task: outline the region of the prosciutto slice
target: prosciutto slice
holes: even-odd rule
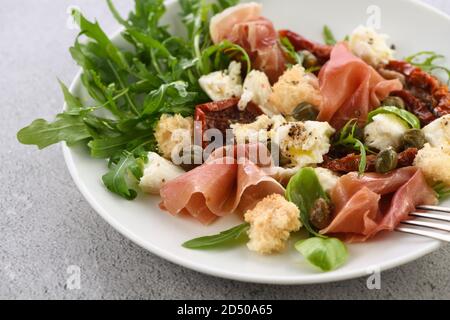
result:
[[[408,219],[409,213],[413,211],[417,205],[428,204],[436,204],[437,200],[434,191],[428,186],[420,169],[413,167],[407,167],[396,170],[389,174],[384,174],[369,173],[359,178],[357,173],[351,173],[341,177],[331,192],[331,199],[335,207],[335,217],[329,226],[321,231],[322,234],[333,234],[349,242],[360,242],[365,241],[384,230],[392,230],[402,221]]]
[[[272,84],[275,83],[285,70],[285,64],[286,60],[283,52],[278,42],[278,35],[271,21],[261,16],[262,6],[254,2],[235,6],[228,9],[212,18],[210,25],[210,32],[213,42],[217,44],[224,40],[228,40],[243,47],[248,54],[251,60],[253,68],[265,72]]]
[[[215,151],[210,157],[205,164],[179,177],[164,184],[160,192],[162,200],[160,207],[174,215],[179,214],[188,214],[205,224],[213,222],[218,217],[227,215],[234,212],[241,213],[253,208],[260,200],[271,194],[284,194],[285,190],[278,182],[266,174],[263,167],[271,164],[266,157],[259,157],[255,159],[249,155],[257,154],[261,151],[265,155],[269,154],[264,145],[231,146],[235,150],[227,151],[226,147]],[[241,147],[244,150],[236,150]],[[252,149],[256,153],[250,153]]]
[[[323,97],[318,120],[323,121],[328,121],[334,128],[339,129],[350,119],[358,119],[360,123],[365,123],[369,112],[380,105],[380,101],[386,98],[392,91],[401,90],[403,86],[398,79],[392,80],[386,80],[380,75],[370,66],[360,59],[353,55],[344,43],[340,43],[335,46],[331,52],[330,59],[321,70],[319,74],[320,91]]]

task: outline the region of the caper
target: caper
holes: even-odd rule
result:
[[[375,168],[376,172],[381,173],[386,173],[397,168],[398,160],[398,155],[396,151],[391,147],[388,148],[383,150],[377,155],[375,162]]]
[[[382,106],[393,106],[401,109],[405,109],[405,104],[402,98],[393,96],[390,96],[388,97],[382,101]]]
[[[303,61],[303,67],[306,69],[312,68],[313,67],[318,66],[319,63],[318,60],[314,54],[307,50],[304,50],[300,52],[302,53],[304,58]]]
[[[192,170],[198,166],[201,165],[201,161],[203,156],[203,151],[201,147],[199,146],[194,145],[190,145],[190,146],[182,148],[179,152],[177,161],[174,161],[175,164],[177,164],[186,171],[188,171]]]
[[[415,129],[410,129],[403,135],[402,142],[404,149],[413,148],[422,149],[425,143],[426,143],[426,139],[424,134],[423,133],[420,129],[417,129],[413,128]]]
[[[311,104],[306,102],[302,102],[295,108],[292,114],[292,116],[295,120],[299,121],[316,120],[319,112],[315,106]]]
[[[322,198],[318,198],[314,203],[312,208],[311,209],[310,213],[309,218],[310,223],[315,227],[320,230],[326,228],[331,222],[332,218],[331,209],[329,204],[326,200]]]

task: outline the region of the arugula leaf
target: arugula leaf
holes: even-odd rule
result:
[[[327,45],[334,45],[337,43],[336,39],[331,30],[326,24],[323,29],[323,36],[324,40]]]
[[[423,51],[412,55],[405,58],[405,61],[421,69],[426,72],[430,73],[434,73],[436,71],[443,71],[447,76],[447,83],[450,84],[450,69],[442,65],[436,63],[435,61],[440,59],[444,59],[445,57],[444,55],[438,54],[432,51]]]
[[[339,132],[337,136],[337,140],[333,142],[334,146],[350,147],[355,150],[360,152],[360,161],[358,170],[360,176],[364,174],[366,168],[367,160],[367,153],[372,151],[357,137],[357,133],[358,127],[357,119],[350,119]]]
[[[436,194],[438,199],[441,201],[446,199],[450,197],[450,186],[442,182],[439,182],[433,186],[433,188]]]
[[[129,184],[127,181],[129,178],[129,172],[133,173],[134,178],[139,179],[143,174],[142,166],[143,168],[143,158],[138,161],[132,153],[127,151],[123,151],[117,164],[110,163],[110,171],[102,177],[102,180],[105,185],[110,191],[119,195],[129,200],[133,199],[137,196],[137,192],[134,189],[130,188]]]
[[[53,144],[64,141],[70,146],[76,143],[91,137],[91,135],[81,116],[75,116],[62,113],[57,115],[55,121],[50,123],[43,119],[34,120],[30,125],[20,130],[17,134],[17,138],[22,144],[35,145],[40,149],[42,149]]]
[[[73,8],[72,15],[77,18],[74,20],[77,21],[81,30],[81,33],[94,40],[98,43],[99,47],[106,53],[109,58],[113,61],[120,67],[126,69],[128,66],[125,60],[123,55],[120,51],[111,41],[101,28],[97,22],[93,23],[89,21],[77,10]]]
[[[58,79],[62,92],[63,90],[64,99],[66,103],[66,110],[69,112],[77,112],[83,107],[81,101],[70,93],[68,89],[64,83],[59,80]]]
[[[230,244],[237,241],[246,236],[246,233],[250,226],[248,223],[244,223],[237,226],[227,230],[215,235],[207,236],[196,238],[186,242],[181,246],[191,249],[201,249],[214,248]]]
[[[118,170],[120,161],[127,168],[120,171],[119,177],[125,177],[124,171],[132,172],[134,176],[140,176],[137,164],[146,152],[156,150],[156,143],[153,130],[155,124],[163,113],[173,114],[178,113],[184,116],[193,115],[196,106],[209,100],[198,84],[198,78],[205,73],[227,67],[232,59],[242,60],[250,68],[250,60],[246,52],[240,47],[228,42],[213,46],[209,33],[209,23],[211,16],[236,3],[236,0],[219,0],[215,3],[199,0],[180,0],[182,9],[181,15],[187,29],[187,37],[179,37],[171,34],[160,21],[166,10],[163,0],[135,0],[134,11],[129,14],[127,18],[122,18],[114,6],[112,0],[107,0],[110,10],[117,21],[125,27],[122,37],[133,46],[133,50],[126,50],[115,45],[109,38],[97,22],[88,21],[77,9],[72,11],[81,30],[70,50],[72,57],[82,69],[81,82],[84,88],[95,102],[90,105],[86,105],[70,92],[64,84],[60,83],[67,106],[65,112],[56,116],[56,120],[50,123],[42,119],[37,120],[18,132],[17,136],[19,141],[26,144],[36,144],[40,149],[63,140],[70,145],[80,141],[90,148],[91,156],[97,158],[108,158],[112,170]],[[113,183],[106,178],[106,183],[110,190],[126,198],[131,198],[134,194],[129,187],[125,187],[123,181],[119,179],[119,183]],[[88,41],[81,41],[81,37],[86,37]]]
[[[295,244],[295,248],[306,258],[309,263],[323,271],[330,271],[335,269],[345,263],[348,257],[348,251],[344,243],[335,238],[330,238],[315,237],[300,241]]]
[[[218,44],[210,46],[203,51],[198,62],[197,66],[200,71],[200,74],[203,75],[208,74],[214,71],[219,70],[226,69],[231,61],[230,57],[238,55],[239,60],[244,63],[247,67],[247,75],[251,70],[251,61],[247,52],[243,48],[238,45],[234,44],[227,40],[225,40]]]
[[[304,60],[304,55],[296,51],[294,47],[290,41],[287,37],[281,37],[280,42],[284,51],[290,59],[291,60],[296,64],[302,65]]]
[[[419,129],[421,128],[420,124],[420,120],[413,114],[409,111],[392,106],[385,106],[376,109],[372,111],[368,114],[368,122],[370,123],[377,114],[392,114],[398,117],[404,121],[412,128]]]
[[[120,135],[112,137],[104,137],[99,139],[95,139],[89,142],[88,145],[91,151],[91,156],[95,158],[108,158],[113,156],[122,150],[129,150],[133,144],[141,144],[145,145],[154,143],[152,138],[153,134],[152,130],[136,130]]]
[[[311,225],[309,219],[309,215],[317,199],[322,198],[328,202],[329,198],[321,186],[314,169],[307,167],[299,170],[290,180],[287,186],[285,195],[288,200],[296,205],[300,211],[300,219],[302,223],[309,232],[309,233],[319,237],[325,237],[317,232]]]

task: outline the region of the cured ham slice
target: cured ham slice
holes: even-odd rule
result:
[[[323,121],[328,121],[334,128],[339,129],[350,119],[357,119],[361,123],[365,123],[369,112],[380,105],[380,101],[386,98],[392,91],[401,90],[403,86],[398,79],[392,80],[386,80],[380,75],[370,66],[363,61],[352,54],[344,43],[339,43],[333,49],[331,53],[330,59],[321,70],[319,74],[320,89],[323,99],[320,109],[318,120]]]
[[[428,204],[436,204],[437,200],[434,191],[428,186],[420,169],[413,167],[406,167],[394,171],[389,174],[368,173],[361,177],[356,173],[351,173],[341,177],[331,192],[331,199],[335,207],[335,217],[329,226],[320,232],[324,234],[333,234],[349,242],[360,242],[365,241],[384,230],[392,230],[402,221],[408,219],[409,213],[413,211],[417,205]]]
[[[182,213],[188,214],[205,224],[211,223],[218,217],[227,215],[234,212],[241,213],[253,208],[263,198],[271,194],[284,194],[285,190],[277,181],[267,175],[261,166],[268,165],[267,160],[259,162],[259,160],[254,162],[250,161],[251,149],[256,147],[256,152],[262,151],[265,155],[269,154],[263,145],[247,146],[242,145],[229,152],[226,148],[217,150],[213,153],[206,163],[179,177],[164,184],[161,189],[160,193],[162,200],[160,207],[174,215]],[[237,150],[237,148],[244,148],[244,150]]]
[[[262,9],[260,4],[254,2],[235,6],[228,9],[212,18],[210,25],[210,32],[213,42],[217,44],[224,40],[228,40],[243,47],[248,54],[251,60],[253,68],[262,71],[266,73],[271,83],[275,83],[285,70],[285,64],[286,60],[283,52],[278,42],[278,35],[271,21],[260,16]]]

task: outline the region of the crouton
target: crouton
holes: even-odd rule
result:
[[[269,98],[269,104],[280,112],[285,115],[291,115],[294,110],[300,103],[305,102],[309,103],[317,107],[321,104],[322,97],[318,88],[318,79],[312,74],[306,74],[304,68],[299,65],[295,65],[284,73],[273,87],[273,92]]]
[[[433,184],[439,182],[441,182],[449,186],[450,186],[450,148],[446,147],[433,147],[427,143],[423,149],[419,150],[414,162],[414,165],[420,168],[429,182]]]
[[[258,203],[255,208],[246,212],[244,217],[246,222],[250,223],[250,228],[248,232],[250,240],[247,245],[250,250],[255,251],[261,254],[268,254],[280,252],[286,247],[286,243],[291,233],[299,230],[301,226],[299,218],[299,210],[296,205],[286,200],[282,195],[274,194],[268,196]]]
[[[159,152],[167,159],[171,160],[173,152],[179,152],[182,148],[192,144],[193,134],[193,118],[191,117],[184,118],[180,115],[173,115],[163,114],[156,126],[155,131],[155,138],[157,142]]]

